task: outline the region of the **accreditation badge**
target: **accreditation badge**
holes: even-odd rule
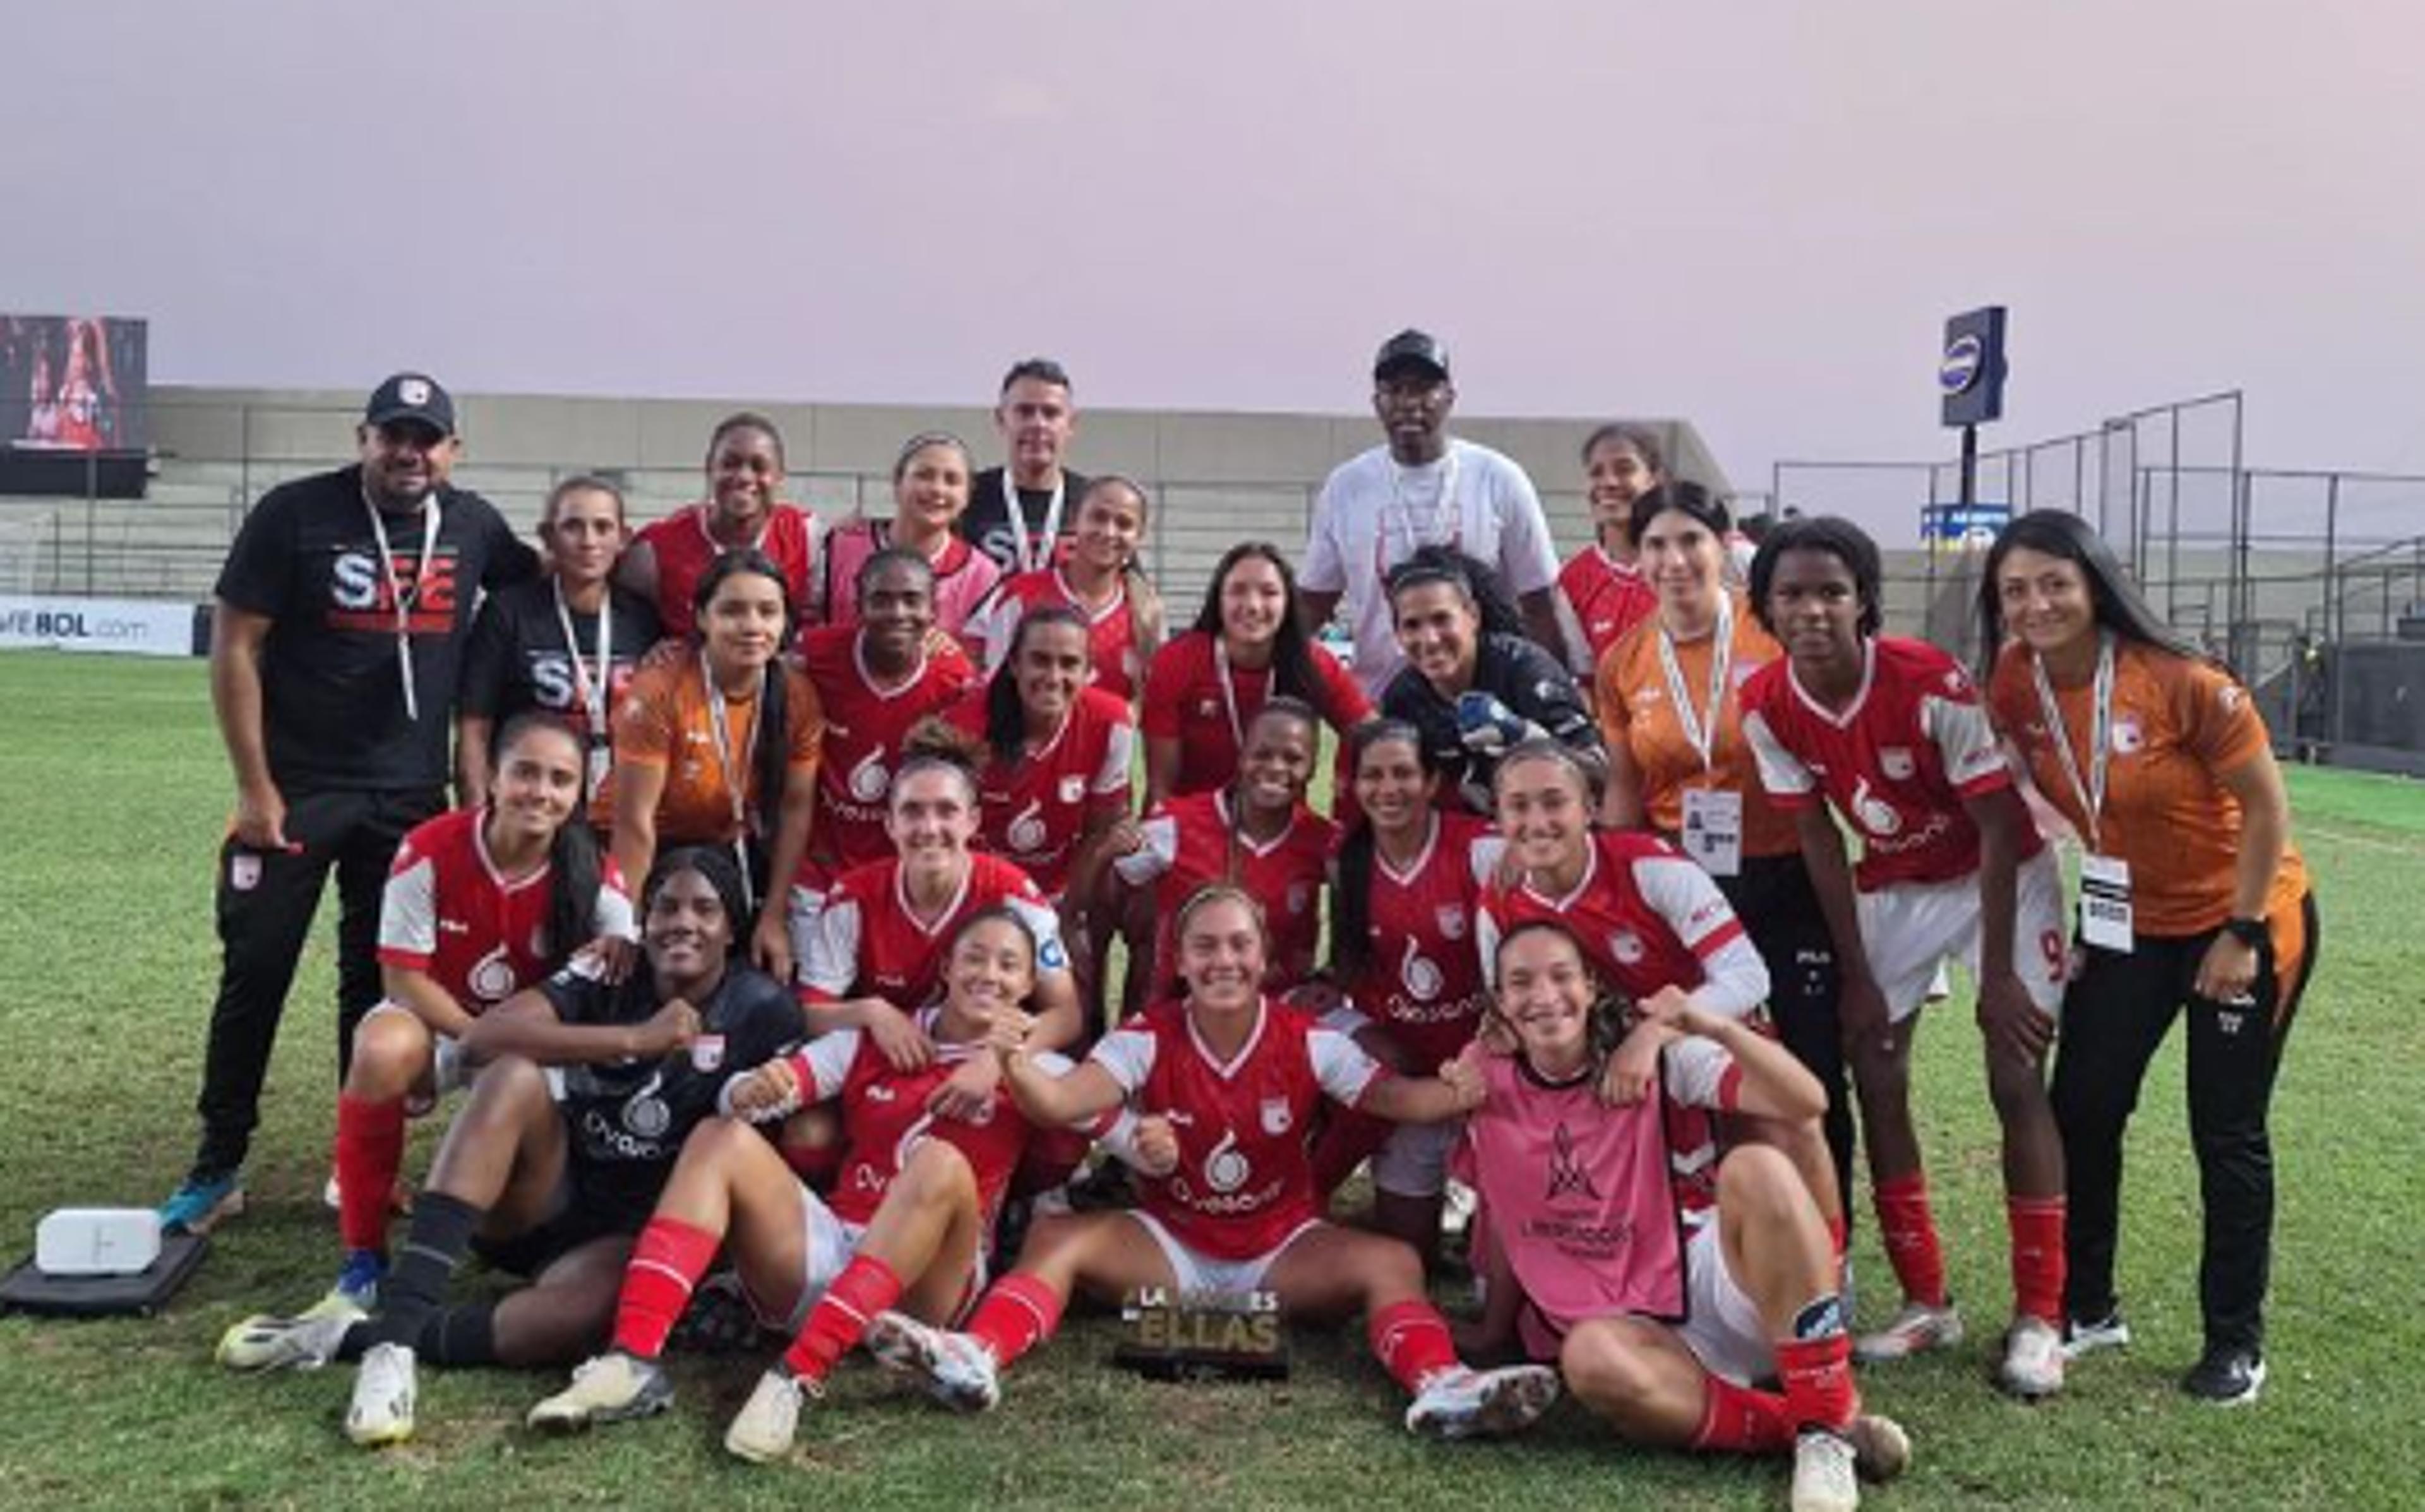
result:
[[[1741,873],[1743,804],[1741,792],[1689,788],[1682,793],[1683,812],[1680,836],[1683,851],[1713,877],[1732,877]]]
[[[2129,867],[2123,858],[2091,853],[2081,858],[2080,907],[2080,938],[2089,946],[2122,955],[2132,951],[2134,931]]]

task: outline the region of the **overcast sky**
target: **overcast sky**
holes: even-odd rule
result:
[[[1775,456],[1941,455],[1931,381],[1943,317],[1991,299],[2013,307],[2010,417],[1989,444],[2093,426],[2106,413],[2219,387],[2246,390],[2253,463],[2425,470],[2417,349],[2425,329],[2425,9],[2408,0],[912,0],[812,5],[590,0],[218,0],[207,5],[83,0],[8,8],[8,86],[0,91],[0,309],[149,315],[155,381],[360,389],[392,367],[424,365],[461,390],[839,401],[983,402],[1010,357],[1059,355],[1095,406],[1357,410],[1377,339],[1412,322],[1450,341],[1469,413],[1681,415],[1695,422],[1739,483],[1759,485]]]

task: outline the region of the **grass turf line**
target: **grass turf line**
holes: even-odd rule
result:
[[[1109,1328],[1083,1321],[1012,1375],[1003,1410],[975,1421],[944,1417],[854,1361],[805,1421],[795,1462],[769,1472],[730,1463],[718,1442],[759,1362],[677,1361],[680,1401],[669,1416],[563,1443],[526,1437],[519,1419],[558,1373],[424,1373],[421,1437],[398,1451],[364,1456],[339,1438],[346,1372],[240,1380],[208,1362],[220,1329],[248,1312],[301,1305],[324,1288],[334,1264],[333,1224],[318,1204],[331,1120],[331,914],[324,910],[281,1035],[250,1175],[255,1210],[227,1230],[203,1271],[164,1318],[90,1323],[0,1318],[0,1482],[11,1505],[472,1505],[656,1502],[779,1506],[813,1495],[855,1506],[1114,1504],[1527,1506],[1643,1497],[1675,1507],[1775,1507],[1783,1496],[1783,1465],[1640,1453],[1616,1444],[1569,1405],[1522,1444],[1440,1448],[1413,1442],[1396,1424],[1403,1404],[1351,1330],[1297,1332],[1296,1378],[1281,1388],[1148,1386],[1107,1368]],[[1919,1459],[1876,1506],[2191,1504],[2388,1506],[2414,1503],[2406,1449],[2425,1410],[2425,1329],[2399,1278],[2415,1273],[2405,1227],[2425,1206],[2413,1106],[2425,1054],[2415,899],[2425,895],[2425,786],[2345,773],[2292,771],[2293,804],[2324,910],[2323,963],[2290,1046],[2274,1116],[2281,1200],[2267,1395],[2249,1412],[2197,1409],[2172,1388],[2196,1348],[2194,1170],[2187,1147],[2177,1033],[2152,1073],[2132,1134],[2121,1276],[2137,1347],[2079,1366],[2065,1395],[2033,1409],[2000,1400],[1985,1383],[2008,1288],[1993,1129],[1965,1003],[1935,1010],[1918,1045],[1919,1113],[1952,1273],[1974,1339],[1954,1355],[1863,1374],[1868,1402],[1911,1427]],[[216,958],[210,920],[212,859],[230,797],[201,665],[14,652],[0,656],[0,706],[11,712],[0,772],[0,1249],[24,1254],[40,1214],[57,1204],[154,1202],[183,1170]],[[1891,1281],[1864,1210],[1856,1254],[1865,1323],[1889,1311]],[[437,1129],[422,1124],[410,1165],[422,1170]]]

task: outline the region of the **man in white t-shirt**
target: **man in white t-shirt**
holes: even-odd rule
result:
[[[1521,608],[1527,632],[1563,664],[1566,657],[1555,605],[1557,561],[1539,497],[1520,465],[1494,450],[1447,436],[1446,425],[1455,399],[1445,346],[1425,332],[1407,328],[1383,343],[1374,361],[1374,410],[1388,440],[1335,469],[1316,502],[1299,588],[1302,612],[1309,634],[1327,623],[1343,597],[1355,640],[1354,670],[1360,683],[1375,699],[1402,663],[1383,581],[1387,570],[1426,545],[1449,545],[1492,568]]]

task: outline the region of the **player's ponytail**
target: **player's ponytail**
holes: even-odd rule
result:
[[[1338,851],[1331,914],[1331,975],[1341,984],[1355,981],[1372,963],[1370,892],[1376,841],[1370,817],[1359,812],[1351,823]],[[1410,747],[1426,776],[1437,770],[1416,727],[1405,721],[1377,717],[1355,725],[1346,736],[1350,782],[1367,751],[1386,741],[1403,741]]]
[[[596,839],[579,808],[557,826],[549,845],[550,894],[541,955],[550,973],[591,937],[603,867]],[[557,738],[570,751],[584,774],[583,796],[587,798],[586,740],[566,720],[551,711],[533,709],[507,719],[491,748],[491,776],[516,748],[534,737]]]

